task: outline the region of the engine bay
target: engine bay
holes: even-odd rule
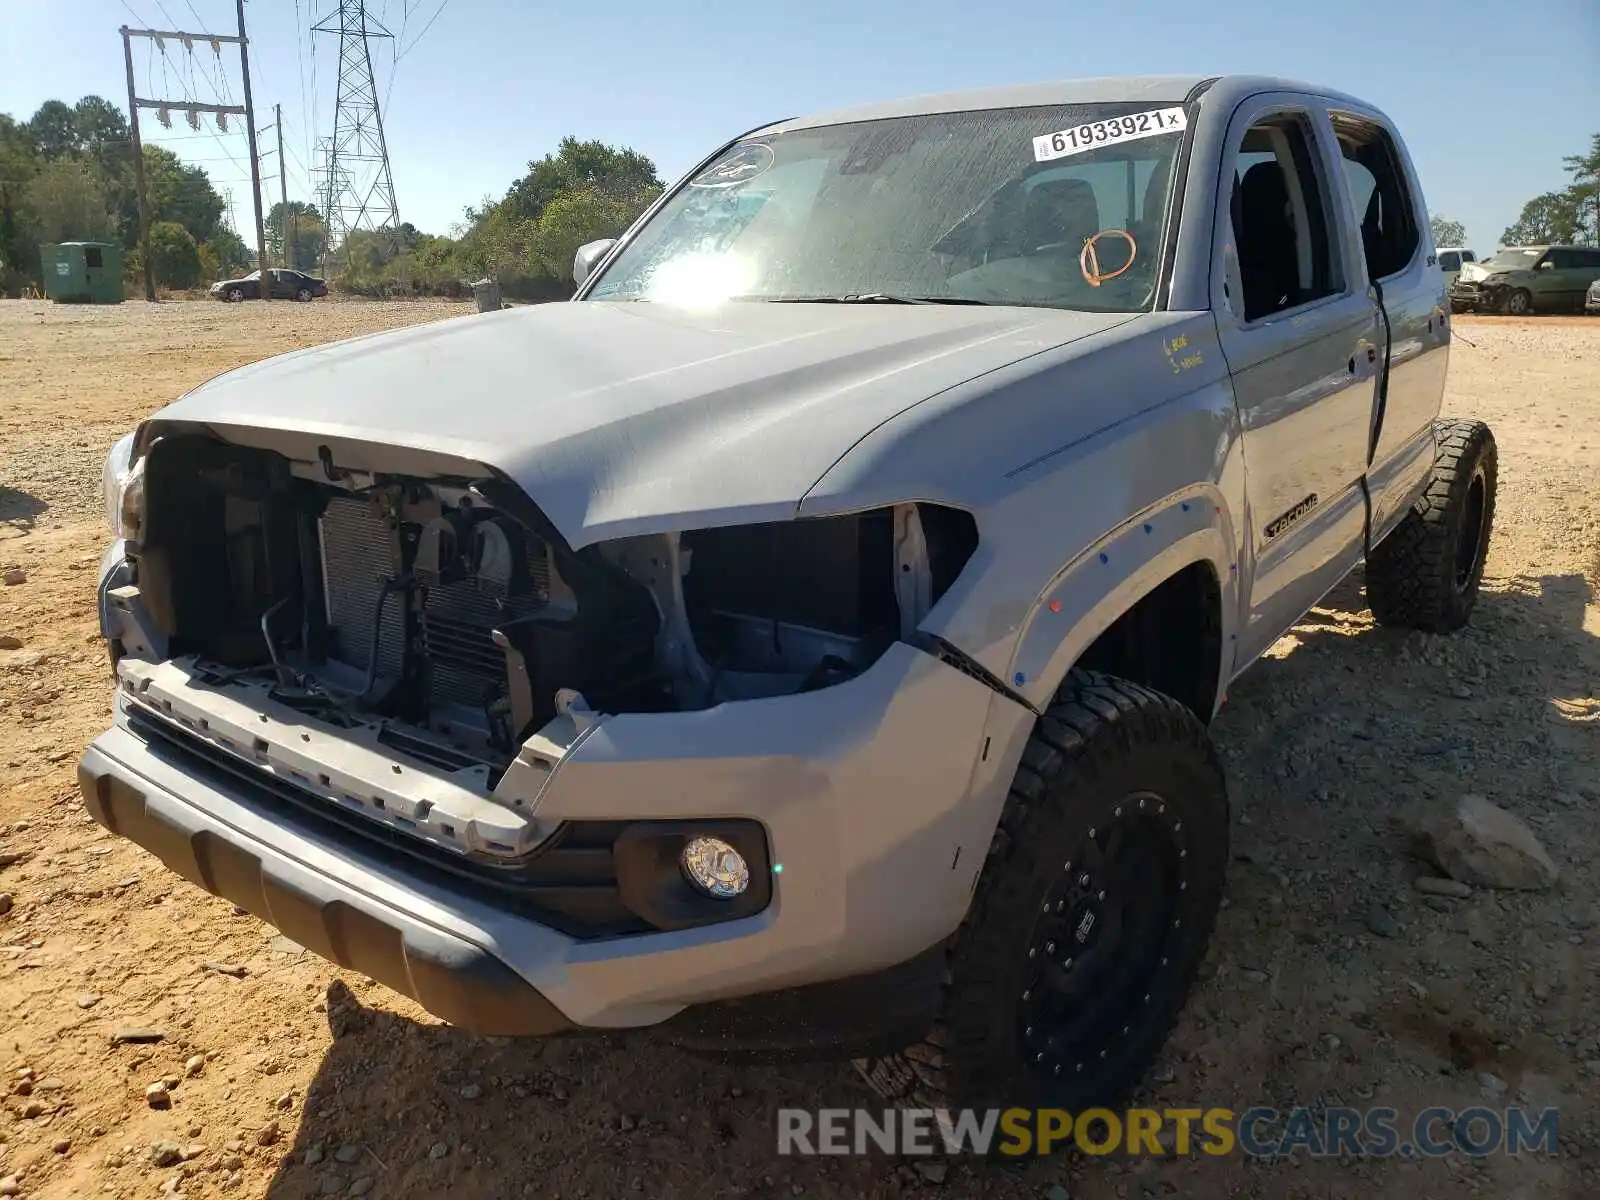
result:
[[[832,686],[866,670],[894,640],[908,636],[976,550],[977,533],[969,514],[937,505],[906,504],[843,515],[623,538],[573,550],[522,491],[505,479],[359,473],[341,468],[323,446],[315,462],[224,442],[203,432],[158,437],[145,452],[145,512],[133,558],[141,601],[165,657],[191,656],[215,680],[248,680],[276,705],[341,728],[381,723],[388,748],[450,771],[486,767],[491,785],[532,735],[565,714],[678,711]]]

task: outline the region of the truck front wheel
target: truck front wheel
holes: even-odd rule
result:
[[[887,1100],[920,1107],[1105,1106],[1122,1099],[1145,1074],[1171,1030],[1205,951],[1221,897],[1228,852],[1228,809],[1223,775],[1203,724],[1175,699],[1108,675],[1074,670],[1038,724],[1017,771],[966,920],[951,941],[941,1013],[926,1039],[898,1053],[855,1064],[869,1084]]]
[[[1368,555],[1366,578],[1367,598],[1375,619],[1382,625],[1438,633],[1452,632],[1467,624],[1476,601],[1491,536],[1497,487],[1497,449],[1493,433],[1485,423],[1472,420],[1436,421],[1437,458],[1426,490],[1400,523]]]

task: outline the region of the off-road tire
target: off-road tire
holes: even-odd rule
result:
[[[1527,290],[1518,288],[1508,293],[1504,301],[1502,310],[1506,315],[1523,316],[1530,315],[1533,310],[1532,296]]]
[[[1144,1076],[1169,1034],[1204,954],[1219,906],[1228,856],[1228,807],[1224,777],[1204,726],[1188,709],[1165,695],[1108,675],[1074,670],[1041,718],[1023,754],[964,923],[950,941],[940,1014],[926,1038],[898,1053],[854,1063],[869,1085],[890,1102],[921,1107],[1059,1106],[1075,1110],[1119,1102]],[[1092,1003],[1070,1010],[1074,1018],[1093,1022],[1091,1037],[1044,1061],[1025,1004],[1043,969],[1070,981],[1053,956],[1070,949],[1087,965],[1092,946],[1039,944],[1056,896],[1082,879],[1071,857],[1111,825],[1129,822],[1169,832],[1172,845],[1158,857],[1170,866],[1159,889],[1127,888],[1129,895],[1158,892],[1169,899],[1142,921],[1154,930],[1151,950],[1128,958],[1151,965],[1148,975],[1130,970],[1131,1004],[1115,1006],[1109,1036],[1094,1042],[1099,1019]],[[1105,916],[1102,933],[1125,923],[1125,914]]]
[[[1425,492],[1399,524],[1369,553],[1366,574],[1367,600],[1375,618],[1381,625],[1437,633],[1453,632],[1468,623],[1476,600],[1492,532],[1497,480],[1497,449],[1493,433],[1485,423],[1471,419],[1435,422],[1437,449],[1432,474]]]

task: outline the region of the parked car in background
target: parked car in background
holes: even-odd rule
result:
[[[1452,311],[1504,312],[1515,316],[1540,311],[1574,311],[1585,307],[1585,293],[1591,283],[1600,278],[1600,249],[1574,246],[1507,247],[1480,263],[1464,263],[1455,282],[1448,287]]]
[[[270,282],[270,299],[289,299],[303,301],[327,295],[327,286],[324,279],[286,268],[275,268],[268,271]],[[220,281],[211,285],[210,292],[212,298],[232,302],[261,298],[261,272],[258,270],[238,279]]]
[[[1585,312],[1590,315],[1600,315],[1600,278],[1590,285],[1586,294],[1585,305]]]
[[[1447,287],[1454,283],[1464,264],[1477,262],[1475,252],[1469,248],[1461,247],[1444,247],[1437,250],[1437,260]]]

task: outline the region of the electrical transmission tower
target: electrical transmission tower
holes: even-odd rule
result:
[[[390,165],[372,67],[369,38],[392,38],[392,34],[366,12],[364,0],[337,0],[337,8],[312,27],[313,31],[339,35],[339,67],[333,133],[327,143],[322,194],[329,247],[343,244],[348,234],[359,229],[396,229],[399,224]]]

